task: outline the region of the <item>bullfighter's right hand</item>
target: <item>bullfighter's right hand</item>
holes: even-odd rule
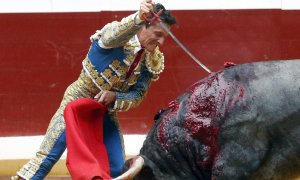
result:
[[[101,103],[105,105],[108,105],[114,102],[116,98],[116,93],[112,91],[102,91],[98,93],[94,98],[96,100]]]
[[[152,12],[153,10],[153,5],[152,0],[143,0],[140,5],[139,15],[140,19],[143,19],[143,14],[149,14],[151,10]]]

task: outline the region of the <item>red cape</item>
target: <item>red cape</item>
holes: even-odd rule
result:
[[[73,101],[67,105],[64,112],[64,116],[66,124],[66,132],[67,154],[67,167],[73,180],[90,180],[94,178],[107,180],[112,179],[110,176],[109,161],[104,143],[103,142],[103,123],[105,112],[108,110],[105,106],[94,100],[87,98],[83,98]]]

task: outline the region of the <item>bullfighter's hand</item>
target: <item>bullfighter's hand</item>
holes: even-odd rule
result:
[[[112,91],[102,91],[98,93],[94,98],[96,100],[99,102],[100,102],[105,105],[108,105],[114,102],[116,98],[116,93]]]
[[[140,5],[139,15],[140,19],[143,19],[143,14],[147,14],[151,12],[149,11],[153,11],[153,5],[152,0],[143,0]]]

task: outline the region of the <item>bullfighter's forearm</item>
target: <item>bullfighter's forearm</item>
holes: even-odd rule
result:
[[[143,22],[139,17],[138,13],[133,13],[135,14],[129,15],[130,16],[124,18],[120,21],[114,21],[106,25],[99,31],[98,31],[93,35],[90,38],[94,40],[99,39],[99,43],[100,47],[105,48],[113,48],[122,46],[126,44],[141,28],[143,24]]]
[[[151,81],[152,75],[148,72],[144,72],[142,76],[140,76],[136,84],[131,87],[128,92],[116,92],[116,99],[113,105],[112,111],[126,111],[132,108],[134,108],[138,106],[143,100],[147,93],[147,91],[151,83]]]

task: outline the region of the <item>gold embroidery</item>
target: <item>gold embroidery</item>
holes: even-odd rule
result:
[[[119,81],[115,83],[113,89],[120,91],[122,91],[121,88],[123,84],[123,82]]]
[[[108,69],[106,69],[101,73],[100,73],[103,78],[111,85],[109,86],[112,86],[112,82],[110,80],[112,76],[112,70]]]
[[[108,69],[105,70],[103,76],[99,76],[99,74],[98,72],[90,62],[88,58],[86,57],[83,61],[83,65],[85,70],[89,72],[87,73],[90,74],[92,79],[94,80],[98,87],[102,90],[107,90],[111,89],[112,83],[113,82],[117,80],[114,78],[110,79],[112,75],[112,70]]]
[[[100,84],[104,84],[105,82],[105,80],[101,77],[96,77],[96,81]]]
[[[122,78],[125,78],[125,74],[126,74],[128,68],[124,66],[121,66],[118,70],[120,73]]]
[[[116,100],[115,102],[115,106],[114,109],[118,111],[123,111],[124,109],[124,107],[128,107],[129,101],[120,100]]]
[[[96,71],[91,71],[90,74],[91,74],[93,79],[96,79],[98,76],[98,72]]]
[[[128,54],[126,58],[122,61],[128,66],[130,66],[132,63],[135,57],[134,51],[136,47],[139,47],[139,43],[136,37],[132,37],[134,38],[131,38],[129,42],[125,44],[124,49],[124,51]]]
[[[112,70],[110,69],[105,69],[103,73],[101,73],[101,76],[108,82],[110,86],[115,86],[113,85],[117,83],[115,82],[118,82],[120,78],[119,78],[115,75],[112,74]]]
[[[138,106],[142,101],[143,100],[145,95],[142,95],[144,96],[137,100],[116,100],[115,103],[114,110],[117,111],[126,111],[130,109],[130,108],[134,108]]]
[[[109,66],[117,75],[119,77],[122,79],[126,78],[125,77],[125,75],[127,71],[128,67],[123,65],[124,66],[122,66],[120,61],[118,60],[114,60]]]
[[[117,70],[120,68],[120,61],[116,60],[113,60],[112,64],[109,65],[109,66],[117,75],[118,76],[120,77],[122,74],[119,74],[121,73]]]
[[[127,43],[129,39],[133,37],[140,29],[143,26],[137,25],[134,23],[134,19],[137,14],[136,13],[124,18],[119,22],[115,21],[104,26],[102,30],[101,31],[101,41],[105,47],[118,47],[122,46]]]
[[[147,52],[146,55],[146,63],[145,63],[148,70],[150,72],[153,74],[157,75],[164,71],[164,58],[163,53],[160,52],[158,47],[153,51],[155,52]]]
[[[91,76],[92,80],[93,78],[97,84],[97,86],[99,86],[101,90],[109,90],[112,88],[116,90],[121,90],[122,82],[124,82],[126,73],[128,68],[128,67],[124,65],[122,67],[120,61],[116,60],[113,61],[112,64],[109,65],[110,68],[105,69],[104,71],[99,74],[98,72],[92,65],[88,59],[89,58],[86,58],[83,64],[85,68]],[[122,76],[118,76],[119,73]]]
[[[135,74],[131,75],[128,79],[126,83],[130,86],[136,83],[139,76],[139,74]]]
[[[103,83],[101,86],[103,90],[108,90],[112,87],[107,83]]]
[[[121,79],[116,76],[111,76],[109,80],[110,80],[111,83],[112,81],[112,85],[113,87],[115,83],[116,84],[119,80],[119,79]]]
[[[59,113],[59,109],[56,114],[53,117],[50,124],[45,137],[40,147],[40,150],[33,159],[32,159],[26,164],[23,167],[17,174],[29,179],[34,176],[34,175],[40,167],[41,164],[53,147],[57,140],[65,129],[65,123],[63,117],[63,115]]]
[[[134,57],[133,52],[129,52],[131,53],[122,61],[129,67],[131,65],[134,60],[135,55]]]

